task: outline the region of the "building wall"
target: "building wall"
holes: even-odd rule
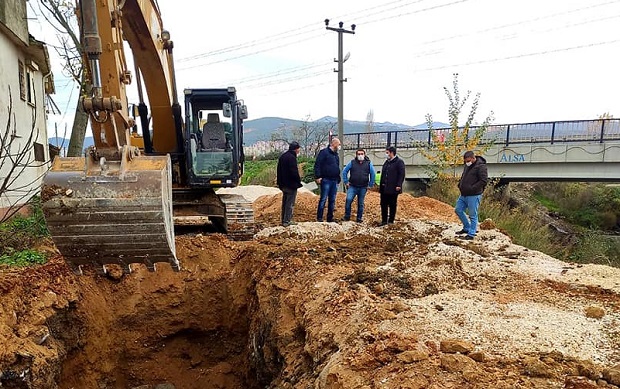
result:
[[[22,171],[17,176],[14,172],[10,177],[17,179],[10,187],[15,188],[25,187],[26,189],[17,191],[11,190],[0,192],[0,217],[6,212],[7,208],[24,202],[29,198],[28,190],[39,191],[42,177],[48,168],[49,154],[47,144],[44,75],[37,64],[29,58],[26,45],[15,39],[15,35],[3,28],[0,31],[0,90],[0,133],[4,139],[8,127],[8,136],[5,142],[12,141],[10,154],[15,155],[26,147],[31,149],[26,160],[31,166]],[[13,164],[5,151],[0,150],[0,187],[7,176]],[[7,0],[2,0],[0,8],[5,12],[10,3],[19,3],[19,1]],[[20,88],[20,63],[23,70],[22,82],[24,86],[25,96],[22,96]],[[37,143],[37,154],[32,146],[33,143]],[[35,157],[44,160],[35,162]],[[32,132],[32,139],[29,139]]]
[[[27,15],[26,0],[0,0],[0,24],[4,27],[0,30],[4,30],[5,34],[10,35],[9,32],[14,35],[12,38],[20,40],[23,45],[28,45],[29,39],[29,34],[27,22]]]

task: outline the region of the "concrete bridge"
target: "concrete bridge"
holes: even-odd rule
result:
[[[528,123],[489,126],[480,143],[492,145],[483,155],[487,161],[490,176],[498,178],[505,182],[534,181],[569,181],[620,182],[620,119],[603,119],[575,121]],[[385,147],[395,146],[399,157],[406,161],[406,180],[422,180],[429,177],[427,168],[430,163],[423,155],[423,151],[432,151],[436,144],[447,137],[451,129],[442,128],[438,129],[416,129],[400,131],[345,134],[343,141],[346,162],[353,158],[355,149],[364,148],[379,171],[385,159]],[[455,171],[458,176],[463,169],[460,165]],[[470,132],[476,131],[476,127],[471,127]]]

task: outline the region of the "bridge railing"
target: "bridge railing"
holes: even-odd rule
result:
[[[491,143],[509,145],[529,143],[541,143],[552,144],[572,142],[596,142],[601,143],[612,140],[620,140],[620,119],[601,119],[597,120],[586,120],[524,123],[500,125],[489,125],[480,142],[486,144]],[[345,134],[343,141],[343,148],[350,150],[358,148],[371,149],[380,149],[391,146],[402,149],[425,147],[432,147],[435,142],[448,138],[451,128],[433,128],[432,130],[426,129],[417,129],[393,131],[381,131],[377,132]],[[474,126],[470,128],[470,133],[474,132],[478,127]]]

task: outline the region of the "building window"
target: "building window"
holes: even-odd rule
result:
[[[35,161],[41,162],[45,162],[45,157],[44,148],[43,144],[37,143],[35,141],[34,145],[34,149]]]
[[[20,98],[25,101],[26,101],[26,80],[24,63],[22,61],[18,61],[19,80],[20,92]]]
[[[26,72],[27,90],[27,102],[32,105],[36,107],[35,80],[34,73],[32,70],[28,69]]]

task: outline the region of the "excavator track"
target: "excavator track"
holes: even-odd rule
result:
[[[253,210],[252,203],[241,195],[231,194],[223,194],[219,196],[226,206],[227,230],[227,235],[230,239],[237,240],[251,240],[256,232],[256,229]]]
[[[57,247],[75,274],[82,274],[82,265],[93,265],[97,272],[106,273],[106,265],[114,264],[120,265],[125,273],[131,272],[131,264],[142,263],[151,271],[155,271],[156,262],[168,262],[174,271],[180,271],[180,265],[176,258],[172,217],[171,166],[169,157],[140,156],[124,163],[123,171],[112,169],[95,172],[88,166],[88,158],[56,158],[44,181],[42,191],[43,209],[48,228]]]
[[[252,203],[242,196],[234,194],[216,194],[213,189],[196,191],[188,190],[173,190],[174,208],[174,226],[193,227],[198,227],[210,224],[215,232],[225,234],[232,240],[251,240],[256,232]]]

